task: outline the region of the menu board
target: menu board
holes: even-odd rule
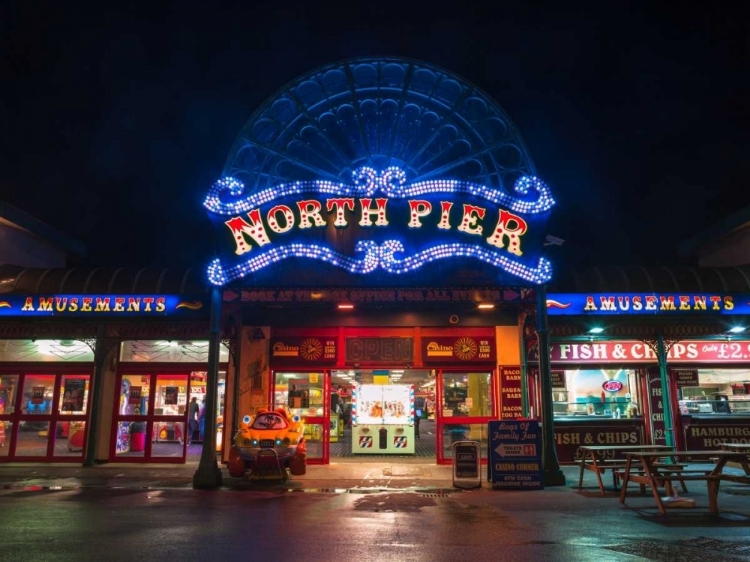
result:
[[[411,385],[382,385],[364,384],[357,387],[354,393],[356,420],[352,423],[361,424],[370,424],[391,425],[412,423],[412,403],[413,391]]]

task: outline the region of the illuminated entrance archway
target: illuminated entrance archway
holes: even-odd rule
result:
[[[274,401],[275,367],[270,367],[270,343],[278,329],[343,330],[345,326],[366,330],[436,330],[435,338],[448,337],[440,330],[518,326],[518,307],[535,302],[533,289],[548,282],[552,274],[550,263],[541,255],[546,225],[555,202],[548,187],[538,177],[519,132],[505,113],[487,94],[457,75],[426,63],[394,58],[365,58],[328,65],[296,79],[279,90],[255,112],[235,140],[221,178],[209,189],[203,205],[216,227],[217,256],[208,266],[208,280],[223,291],[222,325],[234,325],[240,357],[231,414],[235,428],[242,411],[252,409],[259,400]],[[338,345],[282,350],[300,354],[298,365],[314,354],[320,373],[361,367],[345,357],[345,336]],[[520,357],[518,334],[503,340],[506,361],[518,368]],[[430,369],[418,351],[413,360],[384,364],[389,368]],[[490,384],[492,405],[501,402],[498,386]],[[479,305],[499,308],[479,318],[475,313]],[[353,310],[348,319],[335,315],[332,308]],[[327,425],[315,415],[310,414],[310,423]],[[493,356],[488,372],[499,372]]]

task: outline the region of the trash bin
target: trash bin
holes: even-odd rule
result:
[[[452,444],[453,470],[453,486],[457,488],[468,489],[481,487],[481,477],[480,466],[481,462],[480,445],[478,441],[457,441]]]

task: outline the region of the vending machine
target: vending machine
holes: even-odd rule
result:
[[[352,454],[415,454],[414,407],[414,387],[410,385],[396,384],[381,385],[377,384],[360,384],[355,387],[352,393]]]

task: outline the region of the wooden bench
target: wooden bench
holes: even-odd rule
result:
[[[579,488],[583,488],[583,480],[584,470],[593,471],[596,475],[598,486],[602,495],[606,494],[601,475],[607,470],[612,470],[613,474],[613,486],[617,491],[618,483],[618,478],[614,472],[618,470],[624,470],[626,467],[627,460],[623,458],[611,458],[613,459],[601,458],[605,455],[615,455],[620,454],[626,451],[640,451],[644,450],[659,451],[664,456],[668,456],[673,449],[672,447],[656,445],[615,445],[599,446],[580,446],[581,457],[578,461],[580,469],[579,476]]]
[[[699,462],[716,458],[716,465],[709,470],[701,469],[695,469],[671,471],[668,466],[658,462],[665,455],[654,452],[627,452],[628,461],[625,470],[621,473],[622,485],[620,497],[620,503],[625,504],[628,484],[632,482],[640,485],[643,492],[646,486],[650,487],[658,509],[662,515],[666,514],[664,503],[658,487],[663,486],[669,496],[678,499],[671,484],[675,481],[704,481],[707,485],[709,509],[712,514],[718,514],[718,497],[719,485],[722,480],[737,481],[750,480],[750,465],[741,453],[725,451],[677,451],[668,456],[679,459],[689,459],[694,462]],[[739,459],[745,471],[745,476],[739,476],[723,473],[723,469],[729,461]]]
[[[658,485],[664,485],[664,480],[674,481],[675,480],[679,482],[684,493],[688,491],[685,481],[690,480],[701,479],[703,478],[693,478],[693,476],[706,475],[711,471],[693,471],[685,469],[686,465],[680,464],[658,463],[655,467],[659,469],[659,475],[655,479]],[[641,476],[646,480],[646,471],[641,467],[635,467],[631,466],[629,481],[640,484],[641,494],[645,493],[645,489],[649,482],[640,483]],[[618,483],[624,480],[626,466],[614,472],[616,478]],[[638,480],[633,476],[639,477]]]

